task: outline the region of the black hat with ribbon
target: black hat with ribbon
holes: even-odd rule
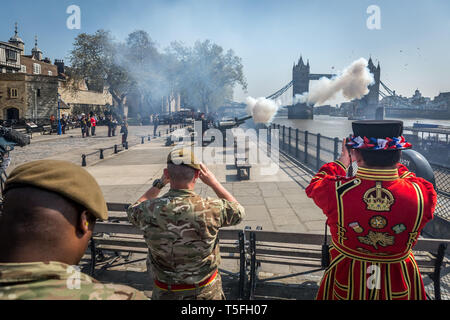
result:
[[[403,132],[403,121],[387,120],[366,120],[364,121],[356,121],[352,123],[353,133],[353,137],[347,141],[347,146],[354,149],[373,151],[383,150],[388,151],[403,150],[412,148],[411,144],[405,141],[404,137],[402,136]]]

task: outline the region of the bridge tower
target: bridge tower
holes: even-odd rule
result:
[[[373,74],[374,78],[374,84],[369,86],[369,93],[361,99],[357,100],[357,112],[356,116],[363,117],[367,119],[373,119],[382,120],[384,117],[384,109],[379,107],[380,82],[381,72],[380,63],[376,67],[370,57],[368,63],[368,67],[369,71]]]
[[[358,117],[363,117],[367,119],[383,119],[384,115],[384,109],[379,107],[380,81],[381,70],[379,62],[376,67],[370,57],[368,63],[368,67],[374,78],[374,84],[369,86],[369,93],[361,99],[354,100],[356,114],[352,115]],[[309,92],[309,85],[311,80],[318,80],[323,77],[332,78],[334,74],[314,74],[310,72],[310,67],[309,60],[306,65],[301,56],[298,63],[293,66],[293,79],[292,83],[293,89],[293,97]],[[298,103],[288,108],[288,119],[313,119],[313,106],[309,106],[305,103]]]
[[[297,94],[300,95],[306,92],[309,92],[310,76],[310,68],[309,61],[305,65],[301,56],[297,64],[296,65],[294,61],[293,72],[293,96],[294,98]],[[289,108],[288,109],[288,119],[313,119],[313,108],[305,103],[298,103]]]
[[[308,60],[306,66],[304,63],[301,56],[297,64],[294,63],[293,70],[293,97],[309,92],[309,85],[311,80],[318,80],[323,77],[330,78],[335,75],[329,74],[314,74],[310,73],[310,65]],[[288,108],[288,119],[313,119],[313,106],[309,106],[305,103],[298,103]]]

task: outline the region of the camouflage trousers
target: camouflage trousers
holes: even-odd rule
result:
[[[226,300],[225,296],[223,292],[222,283],[220,274],[217,275],[213,282],[203,287],[190,290],[177,291],[175,292],[161,289],[154,285],[153,289],[152,300]]]

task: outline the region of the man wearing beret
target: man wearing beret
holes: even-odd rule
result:
[[[128,209],[129,220],[143,231],[149,250],[147,265],[152,272],[154,278],[153,299],[162,300],[220,300],[225,299],[222,287],[221,278],[218,270],[220,259],[218,232],[221,227],[237,225],[241,222],[245,214],[244,208],[236,200],[220,183],[204,164],[197,164],[190,149],[185,148],[173,150],[169,155],[167,167],[161,179],[155,180],[153,187],[146,192],[137,202]],[[213,189],[219,199],[202,198],[194,192],[195,184],[199,178],[207,185]],[[170,191],[158,198],[161,189],[170,182]]]
[[[0,299],[15,300],[116,300],[147,299],[144,294],[130,287],[119,285],[103,284],[80,272],[76,266],[84,255],[93,232],[96,219],[106,220],[108,215],[106,204],[101,190],[94,178],[86,171],[80,167],[65,161],[42,160],[27,163],[16,168],[7,179],[4,194],[3,212],[0,217]]]
[[[437,199],[436,193],[431,183],[417,176],[399,163],[402,150],[412,148],[402,136],[403,121],[357,121],[352,124],[354,136],[344,142],[340,159],[332,163],[325,164],[313,178],[306,192],[323,211],[327,217],[327,223],[332,233],[332,245],[329,250],[331,262],[324,274],[317,296],[318,300],[425,300],[426,295],[421,275],[412,253],[412,249],[426,223],[432,219]],[[347,169],[351,164],[353,159],[358,165],[356,176],[347,177]]]

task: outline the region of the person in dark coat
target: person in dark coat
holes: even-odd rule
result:
[[[87,125],[87,120],[85,114],[81,114],[80,125],[82,136],[82,138],[85,138],[85,136],[89,136],[89,131]]]
[[[157,128],[160,122],[159,119],[158,115],[156,115],[154,116],[153,127],[154,125],[153,132],[153,136],[156,137],[156,134]]]
[[[128,132],[128,128],[127,117],[124,117],[123,121],[122,121],[120,133],[122,133],[122,144],[125,148],[125,146],[127,142]]]

